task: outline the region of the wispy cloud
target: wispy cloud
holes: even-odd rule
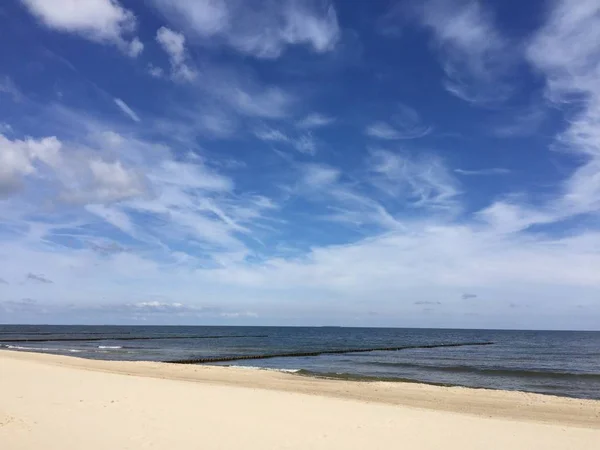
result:
[[[154,5],[169,19],[190,34],[202,39],[211,38],[215,41],[220,41],[240,52],[260,58],[270,59],[279,57],[288,45],[306,45],[315,52],[322,53],[332,50],[339,38],[340,32],[334,7],[328,2],[307,2],[287,1],[274,3],[265,1],[255,2],[251,7],[244,2],[231,2],[224,0],[153,0]]]
[[[163,240],[172,245],[183,240],[197,246],[206,260],[214,264],[245,257],[248,252],[245,242],[267,214],[275,210],[275,203],[264,196],[235,193],[233,181],[207,165],[199,158],[190,158],[183,161],[162,146],[131,134],[126,136],[102,131],[107,125],[92,118],[68,112],[64,118],[71,126],[66,129],[75,141],[65,142],[55,138],[19,141],[2,137],[4,151],[0,156],[9,157],[8,149],[19,158],[10,158],[11,164],[3,164],[0,173],[4,194],[12,198],[19,187],[32,186],[35,177],[40,177],[46,189],[41,198],[38,194],[19,197],[20,205],[35,205],[42,197],[51,204],[67,203],[83,209],[73,212],[83,223],[95,228],[104,223],[124,233],[141,245],[165,252]],[[80,134],[71,133],[75,126]],[[54,219],[58,224],[62,220],[60,216]],[[170,224],[168,228],[163,227],[166,221]],[[52,115],[58,119],[59,111]]]
[[[165,74],[164,70],[160,67],[156,66],[152,64],[148,64],[147,71],[149,75],[155,78],[162,78]]]
[[[233,318],[241,318],[245,317],[250,318],[256,318],[260,316],[257,313],[249,311],[244,311],[240,312],[224,312],[220,314],[222,317]]]
[[[174,31],[166,27],[162,27],[157,30],[156,40],[167,54],[169,58],[171,66],[171,77],[176,80],[186,81],[190,81],[196,78],[197,74],[188,62],[187,52],[185,46],[185,38],[183,34]],[[152,66],[150,74],[158,78],[162,74]]]
[[[511,88],[503,79],[511,63],[511,59],[509,42],[499,31],[494,22],[492,14],[480,1],[454,0],[449,1],[439,0],[428,0],[423,2],[414,2],[414,13],[423,25],[431,31],[436,42],[446,77],[444,85],[448,92],[464,100],[474,104],[482,104],[501,101],[507,98],[511,92]]]
[[[10,124],[4,123],[0,123],[0,134],[1,134],[5,135],[11,133],[13,130],[12,126]]]
[[[0,301],[0,310],[10,314],[15,312],[19,313],[26,312],[24,313],[34,314],[45,313],[45,308],[41,307],[38,301],[30,298],[24,298],[19,300],[14,300]]]
[[[431,127],[424,126],[419,115],[414,109],[404,105],[399,105],[395,114],[393,114],[389,121],[377,121],[369,125],[365,131],[368,136],[380,139],[387,140],[416,139],[425,136],[431,132]]]
[[[137,114],[122,100],[118,98],[115,98],[114,101],[115,103],[123,113],[129,117],[134,121],[136,122],[140,122],[141,120]]]
[[[557,141],[560,146],[584,158],[584,163],[563,183],[563,196],[556,201],[555,208],[563,214],[583,214],[597,211],[600,206],[600,180],[597,174],[600,167],[600,88],[596,82],[600,67],[600,50],[595,40],[600,36],[600,5],[593,1],[585,0],[574,5],[565,1],[558,1],[553,4],[546,25],[539,30],[533,38],[528,48],[528,60],[547,77],[547,97],[561,106],[573,102],[579,107],[578,112],[571,117],[567,129],[558,136]]]
[[[317,152],[317,145],[313,135],[309,132],[292,137],[277,129],[264,127],[254,131],[255,136],[262,141],[274,143],[283,143],[288,144],[301,153],[313,155]]]
[[[309,164],[301,166],[302,172],[301,183],[306,187],[310,189],[317,189],[326,188],[337,182],[339,179],[341,174],[340,170],[323,164]]]
[[[296,127],[304,129],[312,129],[324,127],[332,124],[337,120],[333,117],[329,116],[318,113],[310,113],[302,119],[296,122]]]
[[[600,24],[600,6],[592,1],[585,1],[574,7],[568,2],[560,1],[552,5],[548,21],[531,39],[527,51],[529,62],[547,78],[546,95],[560,107],[573,101],[579,106],[577,113],[572,116],[568,127],[556,137],[558,146],[583,158],[583,163],[561,183],[558,193],[543,204],[533,205],[515,200],[498,201],[482,211],[480,215],[500,230],[511,231],[525,230],[533,225],[541,225],[558,222],[567,218],[596,212],[600,206],[600,183],[597,176],[600,165],[600,135],[597,130],[600,122],[600,91],[594,81],[600,67],[600,56],[597,46],[590,39],[597,35]]]
[[[33,316],[49,305],[56,317],[102,316],[104,320],[192,321],[265,319],[296,323],[335,316],[346,323],[377,310],[379,319],[408,325],[468,324],[464,310],[477,315],[477,326],[509,325],[516,313],[508,302],[532,302],[531,311],[549,311],[548,316],[526,315],[527,325],[585,326],[598,311],[600,236],[594,227],[600,207],[600,169],[599,8],[593,0],[551,2],[543,25],[528,35],[526,45],[514,45],[498,30],[486,3],[474,1],[427,1],[414,6],[419,21],[433,36],[450,92],[475,104],[490,104],[508,97],[512,52],[524,52],[538,82],[545,81],[545,99],[536,91],[514,102],[520,106],[481,110],[467,123],[483,131],[460,141],[431,143],[436,136],[413,142],[399,141],[429,135],[432,121],[450,135],[468,116],[440,116],[439,105],[427,105],[428,116],[386,97],[365,105],[363,95],[348,95],[348,105],[356,103],[366,121],[360,122],[334,98],[350,86],[340,78],[331,93],[313,89],[310,69],[289,73],[310,58],[320,77],[339,55],[316,55],[332,51],[341,31],[329,2],[258,2],[252,11],[246,3],[221,0],[155,0],[171,23],[157,32],[157,41],[169,59],[161,69],[153,58],[152,77],[141,80],[157,89],[160,107],[133,110],[120,99],[113,101],[132,122],[93,104],[93,96],[85,96],[88,111],[57,104],[43,106],[32,82],[15,79],[32,97],[5,111],[13,128],[0,129],[0,258],[2,300],[0,308],[14,319]],[[485,153],[468,153],[492,136],[529,138],[533,128],[536,148],[506,168],[491,163]],[[544,151],[540,143],[538,114],[558,131],[550,148],[562,174],[541,171],[534,180],[550,183],[540,189],[522,168]],[[136,33],[119,25],[112,36],[101,39],[70,25],[69,32],[127,50]],[[0,96],[8,99],[20,90],[11,78],[0,78]],[[584,315],[564,300],[570,297],[587,306]],[[257,64],[247,56],[273,59],[285,55],[284,59]],[[97,4],[124,9],[117,1],[97,0]],[[132,98],[126,100],[137,108],[150,104]],[[198,73],[195,77],[176,75],[180,70]],[[75,88],[60,101],[74,100]],[[496,177],[484,190],[485,177]],[[386,75],[373,77],[383,85]],[[67,12],[49,11],[55,18]],[[424,310],[445,313],[423,315]]]
[[[287,142],[291,139],[288,136],[279,130],[271,128],[262,128],[254,131],[255,136],[259,139],[264,141],[271,142]]]
[[[398,131],[389,124],[385,122],[375,122],[367,127],[366,134],[372,137],[382,139],[391,140],[400,139],[402,136]]]
[[[214,312],[219,309],[212,307],[207,307],[190,305],[179,302],[175,302],[156,300],[149,300],[147,301],[141,301],[133,303],[117,304],[103,305],[101,309],[114,313],[126,313],[143,316],[162,315],[172,315],[170,316],[184,315],[188,316],[191,314],[196,315],[200,315]]]
[[[131,11],[125,8],[116,0],[83,0],[78,3],[77,8],[73,8],[72,0],[56,0],[51,3],[44,0],[21,0],[28,10],[42,23],[47,27],[58,31],[77,34],[87,39],[101,43],[110,43],[115,45],[129,56],[136,57],[142,52],[144,46],[137,37],[131,37],[136,29],[136,17]]]
[[[280,118],[288,116],[290,108],[295,101],[294,96],[282,89],[277,87],[269,87],[263,88],[254,86],[238,87],[223,86],[222,94],[224,99],[237,111],[243,115],[271,119]]]
[[[198,116],[198,123],[203,131],[210,136],[218,138],[227,138],[232,136],[235,134],[237,127],[234,118],[219,110],[211,110],[202,112]]]
[[[507,175],[511,173],[510,169],[500,168],[495,168],[483,169],[471,170],[456,168],[458,169],[454,169],[454,172],[465,176],[478,176],[501,175]]]
[[[313,155],[317,152],[317,145],[315,139],[311,133],[305,133],[296,138],[293,142],[293,146],[298,152]]]
[[[534,104],[519,111],[509,111],[506,117],[502,117],[490,124],[491,134],[498,137],[511,138],[537,135],[546,118],[547,112],[542,103],[538,104]]]
[[[453,208],[456,204],[456,198],[460,192],[459,184],[440,158],[436,156],[426,156],[412,157],[406,154],[396,153],[384,150],[375,150],[371,152],[370,169],[373,175],[371,182],[377,187],[390,196],[403,198],[408,202],[416,206],[443,208]]]
[[[35,283],[51,284],[54,282],[53,281],[45,277],[44,275],[32,273],[28,273],[26,276],[26,281],[37,282]]]
[[[24,97],[19,89],[15,84],[12,79],[7,76],[3,76],[5,77],[0,77],[0,93],[7,94],[12,97],[13,101],[19,101]]]
[[[429,133],[430,129],[422,129],[409,131],[407,130],[401,131],[386,122],[378,121],[368,126],[366,130],[366,134],[371,137],[387,140],[413,139],[425,136]]]
[[[300,176],[295,189],[295,194],[306,198],[314,202],[325,206],[325,211],[320,215],[321,219],[343,224],[355,228],[374,226],[379,229],[395,229],[402,226],[377,199],[367,195],[355,184],[343,178],[343,172],[337,168],[325,164],[311,163],[298,166]]]

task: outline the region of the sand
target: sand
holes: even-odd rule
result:
[[[156,363],[106,362],[51,355],[0,351],[0,446],[1,450],[136,449],[338,449],[579,449],[600,449],[600,401],[580,400],[513,392],[440,387],[419,384],[326,380],[268,371],[217,367],[187,366]]]

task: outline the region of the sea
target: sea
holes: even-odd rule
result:
[[[0,325],[0,347],[13,350],[52,353],[92,359],[132,361],[186,361],[211,360],[200,364],[239,366],[254,369],[294,372],[300,375],[338,379],[377,380],[430,383],[440,385],[522,391],[586,399],[600,399],[600,332],[420,329],[320,327],[225,327],[203,326],[80,326]]]

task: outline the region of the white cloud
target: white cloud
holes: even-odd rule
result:
[[[505,117],[491,124],[490,128],[492,135],[505,138],[521,137],[526,136],[533,136],[537,134],[546,117],[547,112],[540,103],[539,105],[532,105],[522,110],[510,111],[509,114],[502,114],[509,117]]]
[[[501,168],[497,168],[481,169],[473,170],[461,169],[459,168],[454,170],[455,173],[466,176],[475,176],[482,175],[480,176],[497,175],[506,175],[511,173],[510,169]]]
[[[142,52],[144,48],[144,44],[136,37],[131,41],[126,49],[125,49],[127,54],[132,57],[136,57],[140,55]]]
[[[187,63],[187,58],[185,46],[185,38],[183,34],[174,31],[166,27],[162,27],[157,31],[156,38],[157,41],[168,55],[170,60],[172,75],[171,75],[175,80],[190,81],[195,79],[197,75],[195,70]]]
[[[110,311],[129,312],[137,314],[161,314],[178,315],[183,314],[187,315],[192,314],[198,314],[203,312],[205,308],[185,304],[178,302],[169,302],[153,300],[120,305],[110,305]]]
[[[77,227],[96,227],[103,222],[107,223],[133,238],[137,243],[159,251],[169,251],[163,240],[172,245],[185,242],[186,247],[200,253],[206,262],[212,264],[228,264],[245,258],[248,254],[244,238],[257,239],[255,232],[262,226],[265,216],[278,208],[270,198],[255,194],[235,193],[233,181],[204,164],[201,157],[184,161],[175,160],[169,152],[154,152],[155,144],[112,132],[94,133],[84,137],[85,145],[59,141],[55,138],[23,141],[11,141],[2,137],[10,146],[10,151],[2,151],[0,155],[12,161],[1,165],[7,172],[1,176],[11,183],[38,188],[27,177],[43,176],[44,190],[34,189],[26,191],[19,198],[11,197],[16,203],[6,203],[8,215],[1,211],[4,220],[10,220],[19,229],[32,222],[22,219],[36,211],[36,206],[45,201],[51,204],[70,202],[69,209],[78,220]],[[45,226],[29,240],[34,241],[54,233]],[[49,212],[63,230],[71,228],[75,225],[64,224],[62,216],[55,217]],[[69,233],[70,239],[81,240],[89,231],[85,228],[85,234],[75,232]],[[94,130],[99,124],[87,123],[83,129]],[[53,142],[57,155],[47,151]],[[26,155],[12,164],[15,151],[17,156]]]
[[[106,305],[107,310],[180,317],[206,311],[201,298],[216,299],[229,308],[213,312],[217,316],[241,319],[252,301],[252,314],[308,318],[364,317],[367,310],[377,310],[397,324],[425,325],[419,305],[435,304],[446,324],[465,325],[464,312],[477,310],[484,325],[513,325],[523,318],[535,326],[594,326],[598,312],[600,236],[590,228],[561,228],[560,236],[543,227],[585,214],[597,216],[600,206],[600,89],[597,82],[600,62],[597,45],[598,6],[584,0],[574,7],[568,2],[554,2],[547,24],[531,35],[526,58],[547,82],[546,97],[569,114],[564,130],[558,135],[554,147],[575,157],[579,166],[540,199],[526,193],[509,193],[469,215],[461,203],[462,186],[456,177],[504,175],[510,172],[503,168],[453,169],[435,154],[372,150],[364,164],[352,165],[333,151],[316,164],[298,164],[290,155],[274,173],[289,182],[286,200],[278,200],[277,191],[255,192],[257,184],[246,185],[245,175],[236,183],[209,154],[218,158],[217,151],[202,153],[192,138],[170,148],[155,141],[176,142],[179,133],[123,125],[118,134],[99,121],[73,115],[63,117],[70,127],[65,138],[0,138],[0,175],[11,193],[0,204],[3,225],[0,249],[0,274],[12,284],[0,286],[15,299],[44,297],[51,304],[80,301]],[[292,108],[297,98],[280,88],[256,84],[242,76],[222,77],[210,74],[207,86],[196,85],[209,100],[186,119],[215,136],[229,136],[228,117],[233,117],[233,126],[245,124],[261,139],[310,149],[313,128],[327,125],[321,116],[310,116],[298,122]],[[477,15],[457,10],[439,32],[441,50],[491,45],[462,36],[464,23]],[[400,107],[402,119],[383,117],[396,136],[426,126],[408,110]],[[97,252],[90,244],[108,230],[119,251]],[[518,318],[508,304],[526,301],[533,305],[531,315],[521,310]],[[17,283],[29,274],[42,274],[54,283]],[[571,318],[571,297],[590,309]],[[77,203],[60,208],[68,193],[78,193]],[[272,241],[285,242],[293,251],[274,251]],[[465,306],[464,293],[476,293],[478,299]],[[456,50],[451,63],[472,51]],[[266,119],[293,118],[286,125]],[[167,293],[178,301],[147,295]],[[474,51],[485,59],[491,50]],[[226,31],[213,31],[212,35],[222,37]]]
[[[6,123],[0,122],[0,134],[4,134],[5,135],[11,133],[13,130],[12,126],[10,124]]]
[[[584,315],[596,315],[600,306],[596,297],[600,282],[597,272],[600,237],[592,233],[556,239],[508,235],[503,237],[477,227],[419,222],[401,230],[346,245],[321,246],[298,258],[274,258],[254,264],[237,262],[220,269],[187,270],[186,266],[173,267],[130,254],[125,259],[54,249],[32,249],[14,241],[0,247],[0,258],[12,253],[11,267],[3,268],[5,277],[23,279],[23,266],[54,281],[50,292],[46,285],[4,286],[5,290],[21,298],[45,291],[45,305],[54,305],[76,301],[84,294],[106,311],[127,311],[180,310],[205,307],[197,292],[202,292],[204,298],[217,298],[225,310],[216,310],[216,314],[248,311],[248,302],[252,302],[252,311],[263,317],[277,317],[279,322],[290,323],[296,316],[306,323],[315,323],[317,317],[330,321],[336,318],[344,323],[356,315],[365,315],[367,311],[379,311],[393,322],[407,325],[427,322],[414,300],[438,302],[446,323],[470,326],[464,315],[466,311],[479,313],[478,326],[510,326],[525,321],[532,328],[570,328],[593,327],[593,319],[574,315],[571,304],[563,299],[576,297],[579,304],[589,305]],[[519,311],[517,320],[508,304],[526,300],[532,307],[531,312]],[[465,293],[476,293],[481,302],[465,304],[461,297]],[[135,297],[145,300],[132,300],[124,282],[136,285]],[[101,302],[96,292],[109,293],[110,301]],[[177,300],[159,298],[161,292]],[[90,300],[77,306],[85,308]],[[95,276],[85,275],[92,269]],[[282,303],[282,292],[287,299]]]
[[[570,2],[558,1],[553,3],[548,15],[548,21],[532,36],[527,49],[528,60],[536,70],[546,78],[546,97],[560,108],[573,103],[577,108],[570,108],[568,127],[557,135],[555,146],[578,156],[581,165],[570,175],[557,185],[556,192],[544,202],[535,204],[528,202],[525,194],[514,194],[503,200],[499,200],[479,212],[478,216],[500,233],[514,233],[529,229],[535,225],[546,225],[582,215],[597,214],[600,209],[600,153],[600,90],[596,82],[600,69],[600,50],[593,40],[600,26],[600,6],[593,1],[582,1],[575,8]]]
[[[0,77],[0,93],[2,93],[10,95],[14,101],[20,101],[23,96],[19,89],[14,83],[8,76],[3,76],[5,77]]]
[[[600,209],[600,134],[600,92],[597,81],[600,70],[600,48],[596,43],[600,35],[600,6],[595,1],[585,0],[574,4],[562,0],[553,3],[549,14],[547,23],[534,34],[527,49],[528,60],[547,80],[546,90],[547,98],[561,106],[573,102],[577,107],[576,112],[569,117],[569,125],[557,138],[557,143],[563,148],[583,158],[584,163],[577,168],[572,175],[565,180],[561,187],[561,195],[537,210],[535,215],[544,219],[548,222],[553,222],[573,215],[595,213]]]
[[[297,122],[296,125],[298,128],[307,129],[311,129],[324,127],[334,123],[337,120],[333,117],[329,116],[318,113],[310,113],[302,119]]]
[[[143,49],[143,45],[137,37],[129,38],[136,28],[136,18],[130,10],[123,8],[117,0],[21,0],[31,13],[47,27],[60,31],[77,34],[93,41],[103,43],[111,43],[115,45],[128,55],[135,57],[139,55]]]
[[[599,242],[597,234],[589,233],[577,238],[552,239],[509,235],[501,237],[487,229],[470,226],[452,225],[429,222],[412,222],[405,229],[374,238],[366,239],[350,245],[331,246],[315,249],[301,260],[282,261],[274,260],[261,267],[249,269],[253,276],[244,280],[259,282],[270,274],[272,282],[279,286],[296,288],[306,282],[312,287],[318,286],[335,291],[339,290],[349,295],[356,289],[355,293],[379,292],[388,295],[430,283],[441,286],[443,290],[454,288],[461,294],[467,290],[512,283],[522,288],[522,283],[532,286],[539,282],[548,287],[563,284],[587,287],[600,286],[600,277],[591,270],[580,270],[583,265],[568,270],[561,258],[582,262],[590,257],[594,260],[600,258],[594,251]],[[236,269],[231,268],[230,277],[223,273],[219,274],[230,280],[236,279]],[[580,253],[581,248],[591,244],[588,252]],[[317,273],[328,273],[327,277],[317,276]],[[548,277],[551,272],[558,278]],[[450,298],[450,291],[443,298]]]
[[[175,161],[167,155],[158,162],[142,161],[153,196],[137,196],[110,204],[89,204],[84,207],[91,218],[85,216],[69,239],[82,239],[82,232],[94,232],[95,217],[120,229],[145,248],[139,255],[125,251],[103,254],[90,250],[48,244],[68,227],[57,222],[41,231],[29,231],[26,238],[17,238],[0,246],[0,261],[10,260],[11,264],[0,265],[3,278],[21,281],[27,273],[40,274],[53,281],[51,293],[43,283],[2,286],[19,298],[43,295],[49,305],[78,301],[82,296],[110,311],[124,311],[186,318],[205,311],[197,292],[228,306],[215,314],[233,318],[248,311],[247,302],[252,300],[252,310],[262,318],[276,303],[283,319],[299,314],[308,321],[317,313],[321,317],[350,319],[343,314],[364,315],[366,308],[415,324],[424,324],[413,300],[439,302],[446,319],[464,325],[462,294],[475,291],[488,308],[480,311],[486,324],[514,324],[501,305],[525,299],[544,307],[544,311],[555,309],[554,319],[528,318],[535,326],[564,323],[570,307],[563,298],[573,296],[595,308],[600,280],[596,271],[600,237],[589,230],[559,238],[518,232],[527,223],[541,223],[548,218],[534,216],[521,200],[511,209],[499,203],[475,220],[458,221],[442,216],[431,218],[406,213],[406,207],[446,205],[456,200],[458,188],[439,159],[375,152],[370,161],[372,179],[353,178],[336,167],[320,164],[299,165],[296,193],[324,209],[309,209],[311,220],[329,220],[356,228],[384,230],[343,245],[321,245],[287,258],[274,256],[255,258],[244,239],[257,237],[257,224],[278,206],[268,198],[237,193],[233,181],[199,161]],[[120,185],[115,179],[127,179],[114,163],[105,163],[95,173],[108,184]],[[379,189],[389,189],[389,207],[364,184],[372,180]],[[119,136],[118,145],[130,148],[129,136]],[[178,302],[148,296],[165,292]],[[62,143],[61,152],[72,152],[72,144]],[[328,299],[326,303],[306,303],[307,299]],[[175,255],[185,242],[187,255]],[[510,228],[501,226],[521,221],[521,226]],[[135,286],[137,299],[131,299],[131,286]],[[29,228],[36,224],[30,221],[19,226]],[[102,300],[99,293],[110,298],[110,303]],[[345,312],[332,315],[338,307]]]
[[[291,146],[297,151],[305,154],[314,155],[317,150],[317,145],[313,136],[310,132],[308,133],[301,134],[295,137],[291,137],[279,130],[265,127],[255,130],[254,134],[257,138],[266,142],[276,142],[289,144]]]
[[[243,53],[260,58],[278,58],[288,45],[306,45],[317,53],[323,53],[333,49],[339,38],[340,32],[334,7],[326,2],[287,0],[280,2],[263,1],[255,2],[251,6],[245,2],[240,2],[221,0],[153,0],[154,4],[168,18],[187,32],[203,39],[210,38],[224,43]]]
[[[400,133],[390,125],[385,122],[375,122],[367,127],[366,132],[367,135],[381,139],[391,140],[400,139],[401,137]]]
[[[460,192],[459,184],[439,157],[433,156],[423,156],[413,157],[384,150],[374,150],[371,157],[370,169],[373,174],[372,183],[390,196],[403,198],[415,206],[442,208],[452,208],[456,206],[456,198]]]
[[[313,155],[317,152],[317,145],[311,133],[307,133],[300,136],[292,142],[295,149],[301,153]]]
[[[318,164],[310,164],[302,166],[302,175],[301,182],[303,186],[311,190],[326,188],[337,182],[339,179],[341,174],[340,170],[326,165]]]
[[[114,207],[111,207],[100,204],[90,204],[85,206],[86,211],[99,217],[111,225],[129,235],[135,236],[134,225],[126,213],[123,212]]]
[[[224,176],[218,174],[208,168],[200,162],[178,162],[171,160],[163,161],[148,177],[153,181],[168,185],[173,185],[185,188],[199,189],[207,191],[220,192],[229,191],[233,189],[233,184],[232,180]]]
[[[355,228],[359,228],[373,225],[380,229],[388,230],[398,228],[399,223],[376,198],[366,195],[357,184],[344,179],[342,171],[337,168],[324,164],[312,163],[298,166],[300,178],[294,190],[295,194],[305,197],[316,205],[323,205],[326,210],[322,213],[311,212],[311,215],[320,219],[343,224]]]
[[[177,23],[187,26],[191,30],[203,37],[209,37],[225,31],[229,26],[230,14],[229,7],[226,0],[153,0],[158,8],[170,17]]]
[[[271,142],[287,142],[291,139],[288,136],[279,130],[271,128],[261,128],[263,129],[258,129],[254,131],[255,136],[259,139],[264,141]]]
[[[511,89],[503,79],[511,63],[509,53],[509,43],[499,32],[494,24],[492,14],[479,1],[453,0],[449,1],[439,0],[429,0],[416,3],[415,10],[416,16],[421,23],[432,32],[439,49],[442,64],[446,74],[445,87],[449,92],[465,101],[482,104],[504,100],[510,95]]]
[[[256,313],[247,311],[244,311],[240,312],[226,312],[219,314],[223,317],[232,318],[239,318],[243,317],[252,318],[256,318],[260,316]]]
[[[40,139],[10,140],[0,134],[0,190],[5,196],[17,193],[26,183],[26,178],[36,176],[40,183],[47,183],[62,192],[61,198],[69,202],[86,203],[110,203],[143,194],[145,190],[144,178],[133,170],[125,168],[120,161],[107,162],[91,154],[87,150],[79,149],[66,145],[55,137],[47,137]],[[49,194],[54,190],[48,187]]]
[[[200,114],[198,118],[199,123],[203,131],[211,137],[220,138],[224,138],[231,137],[236,132],[236,122],[231,116],[219,111],[208,111]]]
[[[396,113],[391,116],[390,120],[391,124],[385,121],[377,121],[368,126],[365,131],[368,136],[380,139],[387,140],[415,139],[423,137],[431,132],[431,128],[424,125],[418,113],[412,108],[401,104],[396,106]]]
[[[145,191],[144,179],[135,172],[124,168],[120,161],[115,161],[110,163],[100,160],[90,160],[89,165],[93,181],[93,189],[95,200],[104,203],[110,203],[121,200],[142,195]]]
[[[287,92],[279,88],[273,87],[269,87],[262,89],[245,89],[239,86],[237,87],[225,87],[222,93],[224,97],[233,108],[243,115],[272,119],[286,117],[289,113],[290,106],[295,102],[295,98]]]
[[[49,137],[39,140],[28,138],[24,140],[11,140],[0,134],[0,197],[11,195],[20,189],[24,184],[24,177],[36,174],[39,170],[39,164],[52,165],[56,163],[56,160],[61,149],[61,144],[55,137]]]
[[[140,119],[138,115],[122,100],[118,98],[115,98],[114,101],[121,111],[129,117],[134,121],[136,122],[140,122]]]
[[[155,66],[151,64],[149,64],[147,70],[150,75],[155,78],[162,78],[164,75],[164,70],[160,67]]]
[[[157,42],[161,45],[170,58],[172,63],[175,65],[181,65],[185,59],[185,38],[182,34],[165,27],[160,27],[157,32],[156,37]]]
[[[219,114],[232,121],[237,121],[238,116],[263,119],[280,119],[292,116],[295,108],[299,103],[299,97],[290,89],[285,89],[276,85],[264,83],[250,72],[224,65],[211,64],[205,61],[202,67],[201,77],[189,80],[194,88],[187,91],[194,101],[193,108],[171,111],[176,116],[192,119],[193,122],[197,122],[197,118],[203,114]],[[183,122],[179,120],[179,125]]]

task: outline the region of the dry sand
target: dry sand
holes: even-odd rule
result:
[[[53,450],[188,449],[442,449],[578,449],[600,449],[600,401],[586,401],[524,393],[439,387],[418,384],[324,380],[283,373],[233,368],[186,366],[156,363],[106,362],[51,355],[0,351],[0,449],[5,450]]]

